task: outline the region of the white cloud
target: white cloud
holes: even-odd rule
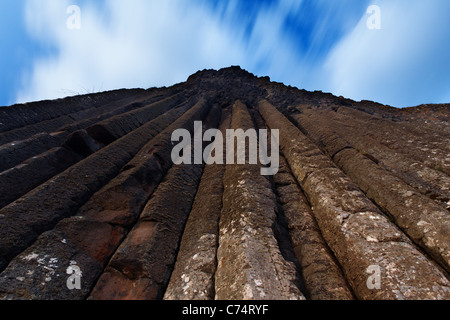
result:
[[[36,61],[33,70],[24,76],[23,89],[18,96],[18,101],[29,101],[60,97],[72,94],[106,90],[117,88],[144,87],[170,85],[183,81],[192,73],[202,68],[218,68],[236,64],[242,59],[242,52],[231,35],[223,30],[217,22],[213,21],[203,8],[188,6],[182,2],[169,0],[159,1],[132,0],[126,1],[115,0],[107,1],[104,8],[105,12],[99,12],[99,7],[81,6],[81,30],[69,30],[66,26],[68,1],[38,0],[29,0],[27,4],[26,17],[29,31],[38,41],[50,44],[56,47],[58,52],[56,56]]]
[[[304,34],[293,35],[285,32],[286,17],[298,15],[299,19],[318,19],[303,11],[300,0],[284,0],[261,7],[250,15],[241,11],[238,0],[221,1],[215,11],[202,1],[164,0],[105,0],[104,5],[92,5],[87,1],[81,2],[81,30],[70,30],[66,28],[67,7],[72,4],[70,0],[27,0],[26,19],[30,34],[41,43],[56,48],[56,54],[35,61],[33,69],[23,75],[22,89],[18,94],[18,102],[57,98],[72,94],[123,88],[166,86],[185,81],[190,74],[205,68],[219,68],[237,64],[258,75],[269,75],[272,79],[310,90],[323,90],[358,100],[368,99],[398,106],[403,106],[422,103],[450,101],[450,71],[448,42],[450,29],[447,25],[450,0],[434,0],[430,1],[374,0],[380,7],[382,15],[382,30],[368,30],[366,25],[367,15],[353,28],[354,17],[359,17],[360,6],[350,6],[351,1],[335,3],[324,0],[315,0],[313,4],[320,13],[320,19],[311,24],[311,45],[305,52],[299,52],[297,43]],[[346,34],[327,54],[321,45],[342,34],[327,33],[335,27]],[[243,27],[249,24],[253,27],[249,32]]]
[[[357,27],[342,40],[330,54],[320,76],[325,79],[329,75],[330,82],[325,85],[330,92],[358,100],[369,99],[400,107],[416,105],[421,103],[450,101],[448,88],[450,84],[450,48],[448,44],[450,34],[447,21],[450,10],[450,2],[446,0],[416,1],[389,0],[376,2],[381,7],[382,30],[369,30],[366,25],[369,15],[363,17]]]
[[[169,85],[186,80],[189,75],[201,69],[210,68],[216,69],[233,65],[240,65],[244,68],[260,75],[269,75],[278,81],[302,81],[308,78],[304,63],[299,58],[292,40],[285,35],[283,24],[287,16],[300,10],[301,0],[282,0],[269,6],[259,8],[255,16],[247,17],[245,12],[240,12],[239,1],[231,1],[220,4],[224,10],[222,16],[200,1],[164,0],[151,1],[145,0],[107,0],[101,13],[98,6],[81,5],[81,30],[70,30],[66,28],[68,0],[27,0],[26,18],[30,34],[40,42],[55,46],[58,52],[55,56],[35,61],[33,70],[24,75],[22,90],[18,93],[18,102],[57,98],[67,95],[120,88],[160,86]],[[242,18],[252,20],[253,27],[249,39],[244,30]]]

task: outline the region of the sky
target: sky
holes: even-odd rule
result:
[[[450,17],[450,0],[444,0],[160,0],[0,0],[0,105],[5,106],[20,103],[123,88],[145,88],[167,86],[186,81],[189,76],[199,70],[216,69],[237,65],[258,76],[270,76],[272,80],[311,91],[320,90],[356,100],[370,100],[397,107],[405,107],[428,103],[450,103],[450,28],[447,21]]]

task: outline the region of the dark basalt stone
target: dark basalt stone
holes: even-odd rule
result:
[[[222,299],[403,300],[450,300],[450,144],[450,104],[430,105],[399,109],[365,100],[358,102],[318,91],[309,92],[253,75],[237,66],[223,69],[198,71],[184,82],[170,87],[112,91],[0,108],[0,299],[63,300],[129,299],[204,300]],[[195,121],[202,121],[204,130],[218,127],[223,134],[227,129],[257,129],[280,130],[280,167],[276,176],[261,176],[261,164],[174,165],[170,155],[174,145],[170,137],[177,128],[193,132]]]

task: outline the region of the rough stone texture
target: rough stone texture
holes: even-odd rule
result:
[[[280,171],[274,178],[280,200],[288,225],[290,235],[292,239],[292,245],[301,267],[303,278],[307,292],[308,297],[313,300],[353,300],[354,298],[351,290],[341,270],[332,253],[328,247],[322,236],[309,204],[307,200],[292,174],[286,161],[283,156],[280,160]]]
[[[159,90],[151,90],[151,93],[143,95],[136,99],[128,98],[121,100],[119,100],[99,108],[97,108],[93,116],[87,117],[59,128],[58,131],[74,132],[78,130],[85,129],[102,121],[116,116],[122,114],[139,109],[143,108],[156,102],[164,100],[164,99],[177,94],[179,90],[162,91],[158,89]]]
[[[144,210],[140,219],[117,250],[105,271],[100,278],[90,297],[96,300],[112,300],[116,299],[137,300],[145,300],[162,299],[174,262],[175,255],[184,225],[190,211],[190,204],[193,200],[202,171],[202,165],[183,165],[172,168]],[[177,195],[175,199],[171,198],[172,194]]]
[[[353,300],[354,296],[333,254],[328,247],[322,236],[309,203],[294,177],[284,156],[280,153],[279,163],[280,167],[278,172],[273,178],[280,206],[286,225],[286,230],[282,230],[281,233],[288,233],[295,257],[299,264],[298,268],[301,272],[303,284],[302,291],[308,299],[317,300]],[[257,112],[253,112],[253,116],[257,125],[258,129],[268,129],[261,115]],[[269,142],[269,149],[271,149],[271,143]]]
[[[374,200],[378,206],[391,215],[399,227],[412,239],[444,266],[450,272],[450,217],[447,210],[436,203],[431,199],[423,195],[384,168],[378,165],[374,160],[358,151],[349,143],[328,127],[318,127],[311,121],[301,116],[294,116],[295,121],[298,125],[306,130],[314,142],[323,147],[326,152],[336,163],[365,193],[369,198]]]
[[[450,299],[448,211],[450,207],[450,104],[426,105],[401,110],[368,101],[357,102],[326,93],[301,90],[255,76],[236,66],[218,71],[204,69],[189,77],[187,81],[168,88],[121,90],[14,106],[0,109],[0,299],[68,300],[97,299],[292,299]],[[173,130],[183,128],[192,133],[195,121],[201,121],[204,130],[221,125],[221,132],[231,128],[281,129],[280,171],[274,176],[261,176],[261,165],[173,165],[171,158]],[[74,279],[80,279],[80,288],[72,288]]]
[[[20,165],[0,173],[0,207],[4,207],[46,181],[52,177],[73,165],[83,158],[80,154],[75,153],[68,149],[59,147],[43,153],[26,161]]]
[[[109,144],[148,122],[163,114],[183,101],[183,97],[181,93],[144,107],[116,116],[95,124],[86,130],[93,139],[105,145]]]
[[[160,167],[160,159],[165,159],[165,163],[169,163],[169,155],[160,153],[160,158],[146,158],[141,151],[125,167],[133,168],[133,170],[124,170],[107,185],[91,197],[87,204],[78,210],[76,217],[66,219],[60,222],[49,234],[55,234],[51,239],[59,239],[64,234],[65,244],[69,247],[73,246],[77,249],[72,249],[72,255],[88,255],[95,259],[93,264],[91,260],[76,263],[82,270],[99,273],[117,248],[128,231],[132,227],[153,190],[159,183],[168,167]],[[155,134],[170,123],[172,119],[180,118],[173,125],[177,127],[183,127],[194,117],[204,114],[207,109],[205,102],[201,102],[185,114],[181,116],[186,109],[173,110],[170,116],[158,120],[152,123],[152,129]],[[141,149],[148,154],[148,150],[153,150],[157,145],[166,147],[171,144],[167,139],[167,131],[163,131]],[[13,261],[3,274],[10,279],[15,279],[26,277],[22,268],[16,267],[22,263],[20,258]],[[31,295],[40,298],[45,298],[51,294],[52,299],[64,299],[67,291],[57,291],[49,293],[43,291],[41,296],[38,292]],[[68,259],[66,255],[60,256],[54,254],[53,258],[58,260],[62,266],[70,266],[71,261],[78,261],[72,258]],[[151,166],[155,168],[152,177],[141,177],[138,173]],[[106,230],[108,235],[110,226],[115,226],[115,236],[106,241],[101,236]],[[3,289],[4,292],[22,285],[13,280],[9,283],[5,282]],[[38,243],[30,247],[34,253],[47,250]],[[83,280],[84,286],[91,288],[96,278]],[[61,246],[59,242],[48,242],[45,246]],[[86,291],[79,291],[79,299],[85,298]],[[34,292],[34,288],[26,287],[25,292]],[[77,226],[89,226],[83,229]],[[121,193],[116,192],[121,189]],[[76,294],[72,294],[73,299]]]
[[[59,232],[62,227],[70,245],[75,245],[79,250],[76,254],[95,251],[104,244],[99,244],[100,240],[95,238],[95,234],[101,235],[103,227],[113,225],[119,228],[117,232],[123,234],[122,237],[116,236],[115,241],[111,240],[109,244],[110,249],[96,255],[96,264],[100,260],[105,264],[122,240],[127,231],[132,227],[153,190],[157,187],[167,170],[170,159],[170,153],[164,153],[160,150],[168,150],[170,145],[167,135],[170,129],[162,132],[149,142],[124,168],[118,176],[93,196],[84,206],[79,209],[76,217],[64,220],[54,228],[53,232]],[[186,109],[175,110],[166,118],[162,118],[157,122],[152,123],[152,129],[155,134],[170,123],[174,119],[179,118],[172,126],[177,127],[182,127],[191,122],[192,118],[200,117],[205,114],[208,109],[203,100],[185,114],[181,116]],[[16,258],[3,274],[15,274],[19,269],[15,269],[13,265],[21,263]],[[54,256],[62,265],[70,266],[70,261],[62,257]],[[82,229],[75,227],[82,222],[86,224],[93,223],[90,228]],[[85,270],[93,270],[94,266],[88,264],[78,265]],[[148,150],[153,150],[154,154],[159,153],[159,157],[148,157]],[[90,287],[94,285],[85,278],[84,285]],[[60,299],[59,292],[55,291],[53,299]],[[18,285],[10,282],[9,287],[16,287]],[[70,229],[74,231],[75,235],[70,234]],[[15,277],[21,278],[24,274],[20,274]],[[39,251],[40,247],[31,246]],[[168,164],[163,166],[161,160]],[[4,292],[10,288],[5,286]],[[147,172],[144,177],[141,172]],[[81,245],[79,240],[84,241]],[[148,170],[153,167],[153,171]],[[81,294],[80,298],[85,298]]]
[[[109,224],[85,219],[81,217],[73,217],[63,221],[53,230],[45,233],[29,248],[17,257],[2,274],[0,278],[0,298],[4,299],[65,300],[77,300],[87,298],[92,286],[102,271],[105,263],[105,257],[111,254],[125,234],[123,229]],[[78,266],[82,272],[81,290],[69,290],[67,286],[68,276],[67,271],[70,266]]]
[[[216,260],[219,237],[218,231],[222,205],[223,189],[223,184],[222,182],[225,171],[225,166],[214,164],[205,168],[193,207],[188,219],[181,243],[180,251],[177,256],[177,261],[164,297],[165,300],[213,300],[215,295],[215,287],[214,278],[217,267],[217,262]],[[227,128],[229,128],[231,123],[231,108],[228,108],[224,113],[220,128],[219,128],[223,136]],[[222,144],[225,145],[225,139]]]
[[[149,94],[144,90],[119,90],[88,95],[71,97],[50,101],[45,101],[16,105],[11,108],[1,108],[0,113],[2,121],[0,125],[0,132],[6,132],[18,128],[56,118],[64,115],[71,114],[88,109],[94,110],[108,104],[122,104],[126,103],[127,99],[135,99],[140,96]]]
[[[0,146],[0,173],[17,165],[18,165],[24,161],[60,145],[68,134],[62,134],[53,135],[45,133],[41,133],[24,140],[10,143]]]
[[[233,165],[227,166],[224,178],[224,186],[223,205],[220,223],[219,248],[217,254],[218,264],[215,281],[216,291],[216,299],[223,300],[280,300],[288,300],[305,299],[297,285],[295,266],[290,262],[285,260],[281,253],[273,230],[276,223],[277,213],[276,197],[272,189],[271,184],[267,177],[261,176],[259,165]],[[239,101],[233,107],[233,114],[231,128],[248,130],[255,127],[245,104]]]
[[[56,223],[62,219],[72,215],[98,190],[118,174],[121,168],[148,142],[148,138],[154,136],[162,128],[181,116],[180,111],[173,110],[142,127],[112,144],[104,148],[43,184],[26,195],[0,210],[0,222],[3,226],[0,230],[0,252],[3,262],[0,266],[0,270],[5,268],[8,260],[12,258],[28,246],[42,233],[53,228]]]
[[[448,209],[450,208],[450,177],[444,173],[445,165],[428,167],[424,162],[415,160],[410,153],[418,147],[429,150],[429,157],[445,160],[447,156],[437,157],[438,152],[446,149],[445,136],[436,137],[436,132],[432,135],[417,131],[413,138],[400,144],[394,144],[398,136],[402,137],[413,128],[416,132],[418,128],[405,127],[405,123],[393,122],[372,117],[360,111],[345,107],[339,107],[336,112],[323,110],[311,110],[300,107],[303,113],[302,120],[304,124],[302,131],[306,126],[309,117],[316,127],[327,127],[333,130],[340,136],[348,141],[352,146],[377,164],[385,168],[423,194]],[[400,132],[393,133],[391,128],[395,126]],[[423,140],[424,135],[428,138],[418,144],[418,139]],[[380,137],[379,132],[384,132],[386,137]]]
[[[282,128],[280,145],[297,180],[307,195],[323,235],[342,267],[345,274],[357,297],[363,299],[445,299],[450,297],[450,283],[443,272],[432,262],[412,245],[409,239],[379,211],[377,207],[358,189],[350,181],[317,147],[267,101],[261,101],[258,108],[271,129]],[[373,266],[380,268],[382,287],[378,290],[374,290],[367,285],[368,271]]]
[[[50,114],[45,121],[35,121],[31,115],[35,112],[33,104],[22,106],[18,106],[13,109],[23,111],[30,108],[30,114],[21,114],[15,115],[25,119],[29,119],[32,123],[28,125],[18,127],[14,129],[0,133],[0,144],[8,143],[13,141],[26,139],[35,134],[43,132],[48,132],[48,133],[61,131],[60,128],[71,123],[103,112],[105,108],[99,108],[102,104],[86,101],[87,102],[77,104],[77,98],[67,99],[68,100],[73,100],[65,104],[48,103],[52,105],[48,110]],[[116,97],[121,101],[114,101],[108,104],[107,107],[115,107],[121,104],[127,104],[147,98],[141,96],[147,93],[143,92],[136,93],[135,91],[127,92],[123,92],[127,97],[122,99],[118,98],[122,95],[118,93]],[[109,97],[105,95],[106,100],[113,99],[114,93]],[[14,114],[14,110],[10,113]],[[10,114],[7,118],[11,118]],[[56,110],[58,108],[61,110]]]
[[[117,221],[129,221],[132,225],[141,212],[147,200],[163,178],[167,171],[171,166],[171,146],[170,138],[172,131],[176,128],[187,128],[192,131],[192,122],[195,120],[200,120],[204,118],[209,109],[203,99],[170,126],[170,119],[159,127],[153,126],[154,130],[162,129],[165,125],[169,127],[163,131],[142,148],[140,152],[130,161],[112,181],[93,196],[80,210],[85,216],[111,223],[117,223]],[[183,113],[186,109],[182,109],[177,112],[178,116]]]
[[[419,245],[448,271],[450,271],[450,215],[446,210],[402,181],[388,174],[369,159],[363,156],[355,150],[348,149],[343,151],[336,156],[336,162],[358,186],[386,212],[393,218],[398,226],[415,242]]]
[[[190,212],[203,170],[203,165],[182,165],[172,167],[159,187],[144,209],[135,226],[113,256],[90,296],[91,299],[100,300],[147,300],[162,299],[175,263],[176,254],[185,224]],[[209,120],[217,127],[219,108],[213,108],[210,117],[217,120]]]

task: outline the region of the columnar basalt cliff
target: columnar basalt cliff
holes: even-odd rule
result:
[[[217,71],[205,70],[192,75],[187,81],[168,88],[121,90],[0,108],[0,299],[135,300],[253,300],[450,299],[450,105],[426,105],[413,108],[398,109],[368,101],[357,102],[322,92],[309,92],[257,77],[235,66]],[[279,130],[280,169],[273,177],[260,175],[261,164],[174,164],[172,160],[172,132],[182,128],[193,134],[195,121],[202,121],[204,132],[214,127],[224,136],[227,129]]]

